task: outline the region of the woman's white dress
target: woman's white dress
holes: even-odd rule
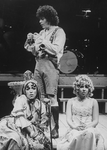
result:
[[[88,128],[80,131],[73,129],[69,128],[67,132],[59,141],[57,145],[57,150],[105,150],[104,145],[104,140],[100,133],[98,132],[97,128]],[[92,123],[92,117],[93,103],[94,99],[92,98],[88,98],[87,103],[84,107],[84,104],[82,107],[82,102],[79,102],[77,99],[77,97],[70,99],[72,102],[72,119],[74,124],[77,125],[88,125],[91,121]]]
[[[0,119],[0,150],[40,150],[38,149],[46,150],[50,150],[50,139],[45,135],[44,131],[45,123],[44,123],[46,120],[47,119],[45,115],[46,113],[45,105],[42,103],[37,99],[33,103],[29,104],[25,95],[22,95],[16,98],[13,109],[10,115],[8,116],[6,116]],[[35,135],[36,135],[35,139],[31,138],[24,128],[29,127],[35,131]],[[43,148],[40,148],[41,147]]]

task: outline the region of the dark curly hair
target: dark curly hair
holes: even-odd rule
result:
[[[58,13],[57,12],[53,7],[48,5],[43,5],[45,6],[41,6],[37,9],[36,16],[38,19],[45,18],[46,18],[47,21],[52,25],[58,25],[59,21]]]

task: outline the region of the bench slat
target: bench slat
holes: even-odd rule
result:
[[[71,98],[59,98],[61,102],[66,102]],[[107,99],[95,99],[99,102],[107,102]]]

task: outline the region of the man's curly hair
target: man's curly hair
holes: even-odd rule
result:
[[[91,78],[86,75],[79,75],[75,77],[75,81],[73,83],[74,92],[73,90],[74,94],[76,94],[77,95],[80,87],[82,86],[80,85],[85,85],[83,84],[87,85],[87,86],[89,90],[88,96],[90,97],[93,96],[93,93],[92,93],[94,89],[93,83],[91,79],[89,79]]]
[[[52,6],[48,5],[42,5],[44,6],[40,6],[37,10],[36,15],[37,18],[42,19],[40,18],[45,18],[50,24],[51,25],[58,25],[59,21],[58,13],[57,12]]]

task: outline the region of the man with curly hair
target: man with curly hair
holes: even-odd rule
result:
[[[48,5],[43,5],[45,6],[40,6],[37,10],[36,15],[39,20],[40,25],[42,26],[43,30],[41,30],[39,34],[37,33],[33,33],[35,34],[30,33],[27,35],[27,39],[24,46],[27,51],[30,51],[35,56],[36,60],[36,64],[34,72],[34,77],[37,81],[39,86],[41,100],[47,101],[50,100],[51,104],[51,112],[52,112],[55,124],[56,124],[54,130],[52,130],[52,137],[54,138],[58,137],[58,117],[59,113],[58,109],[59,109],[58,105],[57,96],[57,89],[59,76],[60,62],[60,58],[62,57],[66,40],[66,35],[64,31],[61,27],[58,26],[59,22],[59,18],[57,12],[53,7]]]

